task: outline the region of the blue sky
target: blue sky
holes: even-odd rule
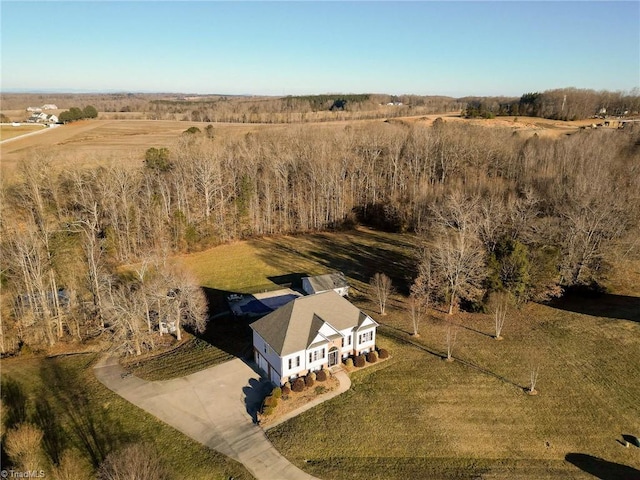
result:
[[[556,2],[548,1],[526,2],[383,2],[206,2],[202,1],[162,2],[34,2],[1,0],[1,90],[120,91],[286,95],[324,93],[405,93],[462,96],[469,95],[512,95],[563,87],[573,87],[627,91],[640,85],[640,2]]]

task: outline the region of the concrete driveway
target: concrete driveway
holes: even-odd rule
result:
[[[262,429],[254,424],[255,414],[265,390],[271,387],[258,374],[239,358],[181,378],[165,381],[149,382],[133,376],[126,376],[116,357],[103,357],[95,367],[96,377],[107,387],[127,400],[197,441],[240,462],[259,480],[294,480],[315,478],[296,467],[280,454],[268,440]]]

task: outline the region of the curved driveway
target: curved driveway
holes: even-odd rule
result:
[[[131,375],[127,376],[115,357],[103,357],[95,367],[96,377],[107,387],[127,400],[197,441],[240,462],[259,480],[311,480],[315,478],[296,467],[280,454],[268,440],[261,428],[254,424],[252,417],[257,409],[257,403],[268,386],[265,381],[261,381],[259,375],[239,358],[185,377],[165,381],[149,382]]]

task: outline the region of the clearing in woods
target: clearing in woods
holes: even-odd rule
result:
[[[381,323],[378,345],[391,349],[392,360],[352,374],[353,389],[269,431],[269,438],[288,459],[311,474],[327,479],[476,478],[485,474],[497,479],[588,479],[593,472],[607,471],[609,480],[640,476],[640,463],[637,447],[624,448],[623,435],[640,434],[640,301],[637,288],[640,275],[640,261],[626,267],[624,283],[608,285],[613,292],[596,299],[565,299],[550,305],[532,304],[510,312],[500,343],[493,338],[491,315],[459,313],[451,317],[435,309],[422,322],[420,338],[413,338],[406,297],[397,294],[392,297],[385,317],[377,315],[375,303],[369,298],[367,280],[376,270],[388,273],[402,293],[413,273],[411,251],[414,236],[389,234],[361,228],[355,231],[260,239],[213,248],[205,252],[179,257],[214,294],[278,288],[274,281],[288,280],[287,274],[311,274],[343,270],[352,285],[351,300]],[[447,320],[458,330],[452,363],[445,362]],[[532,362],[540,367],[536,397],[526,394]]]

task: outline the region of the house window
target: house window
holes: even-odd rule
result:
[[[348,345],[350,346],[352,344],[352,340],[351,333],[348,338]]]
[[[309,363],[318,361],[318,359],[322,359],[325,358],[325,350],[324,348],[317,350],[312,351],[314,352],[309,352]]]
[[[264,349],[264,353],[267,353],[267,346],[265,342],[264,347],[263,351]]]
[[[296,356],[298,357],[288,359],[288,367],[290,371],[295,365],[295,367],[299,367],[300,365],[300,356]]]
[[[369,331],[359,335],[359,344],[361,344],[372,341],[373,339],[373,331]]]
[[[341,340],[341,346],[343,349],[345,345],[345,341],[344,336]]]

